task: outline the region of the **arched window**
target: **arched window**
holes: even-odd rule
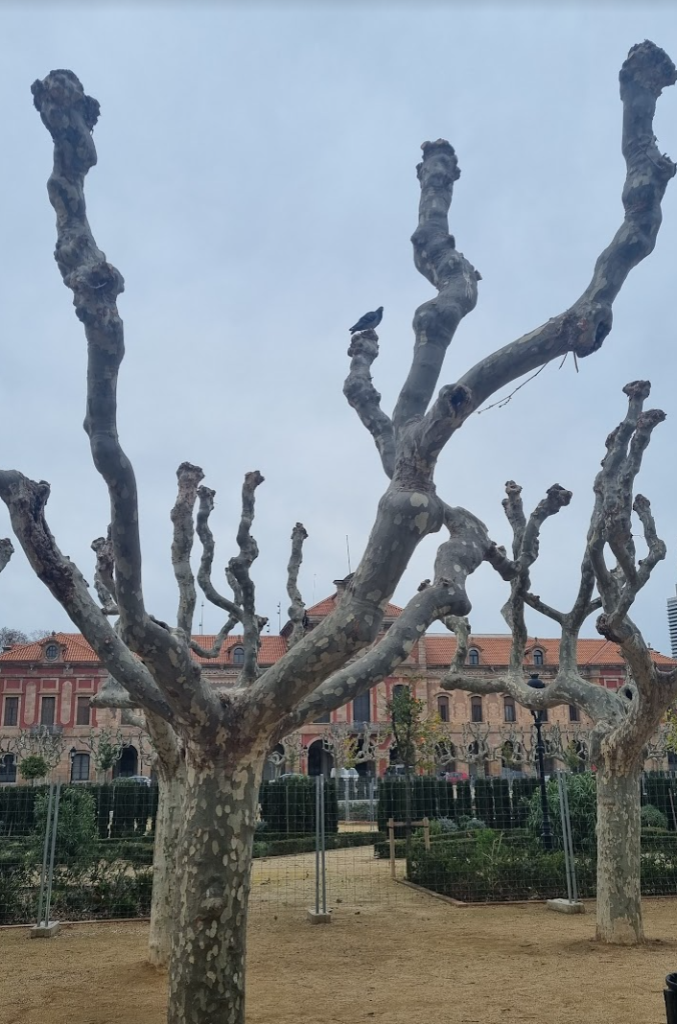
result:
[[[396,684],[392,689],[392,694],[393,698],[397,697],[410,688],[404,684]]]
[[[474,723],[481,723],[483,719],[482,698],[478,696],[473,696],[471,699],[471,721]]]
[[[444,723],[448,723],[450,720],[450,712],[449,697],[445,695],[439,695],[437,698],[437,709],[440,720]]]
[[[0,783],[16,783],[17,765],[16,755],[12,754],[0,755]]]
[[[516,709],[514,699],[510,697],[504,697],[504,721],[507,723],[516,723]]]
[[[88,781],[90,770],[90,755],[87,753],[76,753],[72,755],[71,766],[71,782]]]
[[[240,666],[244,665],[244,648],[241,646],[237,646],[233,648],[231,653],[232,657],[232,661],[233,665]]]
[[[113,778],[135,777],[138,773],[138,753],[136,749],[133,745],[129,744],[123,748],[117,761],[113,766]]]
[[[536,648],[533,652],[533,664],[536,666],[542,666],[544,662],[544,657],[542,649]]]
[[[468,661],[469,665],[474,666],[479,665],[480,661],[479,651],[475,648],[471,648],[468,653]]]

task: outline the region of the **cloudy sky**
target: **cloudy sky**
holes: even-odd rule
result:
[[[53,68],[71,68],[102,107],[95,135],[100,161],[87,180],[89,217],[98,243],[127,280],[120,302],[128,345],[119,383],[121,436],[139,477],[146,599],[150,611],[169,621],[177,604],[168,551],[176,466],[185,459],[202,465],[219,502],[213,520],[222,567],[233,552],[242,474],[254,468],[263,472],[255,528],[261,554],[255,569],[260,608],[278,631],[278,601],[286,611],[285,571],[291,527],[300,518],[310,532],[301,582],[307,604],[332,592],[332,579],[345,574],[359,559],[384,482],[375,448],[342,396],[349,325],[378,304],[385,307],[375,379],[389,410],[405,375],[412,343],[411,314],[433,291],[413,266],[409,238],[416,223],[420,142],[444,136],[456,147],[462,171],[450,215],[457,245],[482,272],[478,309],[463,322],[449,352],[442,382],[454,380],[479,358],[563,310],[577,297],[622,218],[618,70],[630,46],[648,36],[677,58],[677,6],[427,4],[419,3],[292,3],[3,5],[0,15],[0,81],[4,130],[0,157],[2,244],[0,464],[52,483],[48,517],[60,544],[91,579],[91,540],[106,530],[108,500],[83,434],[85,349],[83,333],[53,260],[54,220],[45,190],[52,145],[31,103],[30,84]],[[634,613],[654,647],[668,650],[665,602],[677,581],[677,517],[675,509],[677,182],[671,183],[664,206],[664,222],[654,254],[634,271],[615,306],[615,328],[600,352],[578,365],[550,366],[507,405],[474,417],[452,441],[439,464],[438,487],[448,501],[468,507],[486,521],[498,542],[510,540],[500,505],[506,478],[522,482],[530,505],[555,481],[574,490],[574,503],[545,529],[535,588],[551,603],[566,605],[575,590],[594,477],[608,432],[624,414],[623,384],[639,377],[653,381],[652,402],[669,412],[648,451],[639,487],[650,498],[669,551]],[[69,630],[69,621],[17,552],[0,583],[0,625]],[[503,632],[504,585],[485,567],[470,581],[475,632]],[[660,147],[677,159],[677,88],[661,97],[656,124]],[[422,545],[394,598],[403,603],[432,569],[436,538]],[[218,612],[205,608],[204,632],[220,627]],[[532,618],[532,633],[552,635],[548,621]],[[0,536],[11,533],[5,506],[1,506]]]

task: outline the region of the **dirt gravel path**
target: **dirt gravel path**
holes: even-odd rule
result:
[[[571,918],[549,913],[543,906],[454,907],[389,881],[387,864],[374,862],[358,850],[350,851],[355,875],[340,895],[332,893],[333,922],[328,927],[306,924],[303,902],[312,888],[312,856],[257,862],[254,874],[254,908],[249,927],[248,1022],[257,1024],[451,1024],[665,1024],[662,989],[665,974],[677,968],[677,902],[670,900],[645,901],[648,944],[638,949],[609,949],[593,943],[593,913]],[[165,978],[144,964],[146,924],[71,925],[52,941],[30,941],[25,930],[0,930],[0,1023],[9,1024],[164,1024]],[[336,853],[334,870],[345,866]]]

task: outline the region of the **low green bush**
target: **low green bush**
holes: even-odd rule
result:
[[[642,828],[655,828],[664,830],[668,830],[668,820],[666,815],[656,807],[650,804],[645,804],[641,809],[641,824]]]
[[[347,819],[345,800],[340,800],[338,804],[338,819],[341,821],[351,820],[356,821],[367,821],[372,820],[372,816],[375,812],[374,806],[370,800],[350,800],[349,805],[349,811],[350,817]]]
[[[567,892],[563,852],[546,853],[531,839],[513,838],[507,833],[486,829],[476,833],[473,838],[436,844],[428,852],[418,840],[414,845],[408,865],[408,876],[411,881],[431,890],[464,902],[494,902],[554,898]]]
[[[429,852],[419,838],[414,841],[407,869],[409,880],[426,888],[465,902],[494,902],[553,898],[567,894],[563,851],[546,853],[537,839],[525,832],[482,830],[469,837],[452,834],[432,840]],[[644,829],[642,833],[641,866],[642,895],[677,895],[677,837],[674,832],[658,829]],[[594,897],[596,893],[596,852],[594,846],[576,853],[576,876],[579,897]],[[381,843],[374,849],[377,856],[389,856],[388,843]],[[405,856],[404,843],[397,850],[398,855]]]

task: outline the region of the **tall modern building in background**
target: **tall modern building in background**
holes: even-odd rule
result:
[[[671,654],[674,659],[677,655],[677,597],[672,597],[667,600],[668,616],[669,631],[671,647]]]

